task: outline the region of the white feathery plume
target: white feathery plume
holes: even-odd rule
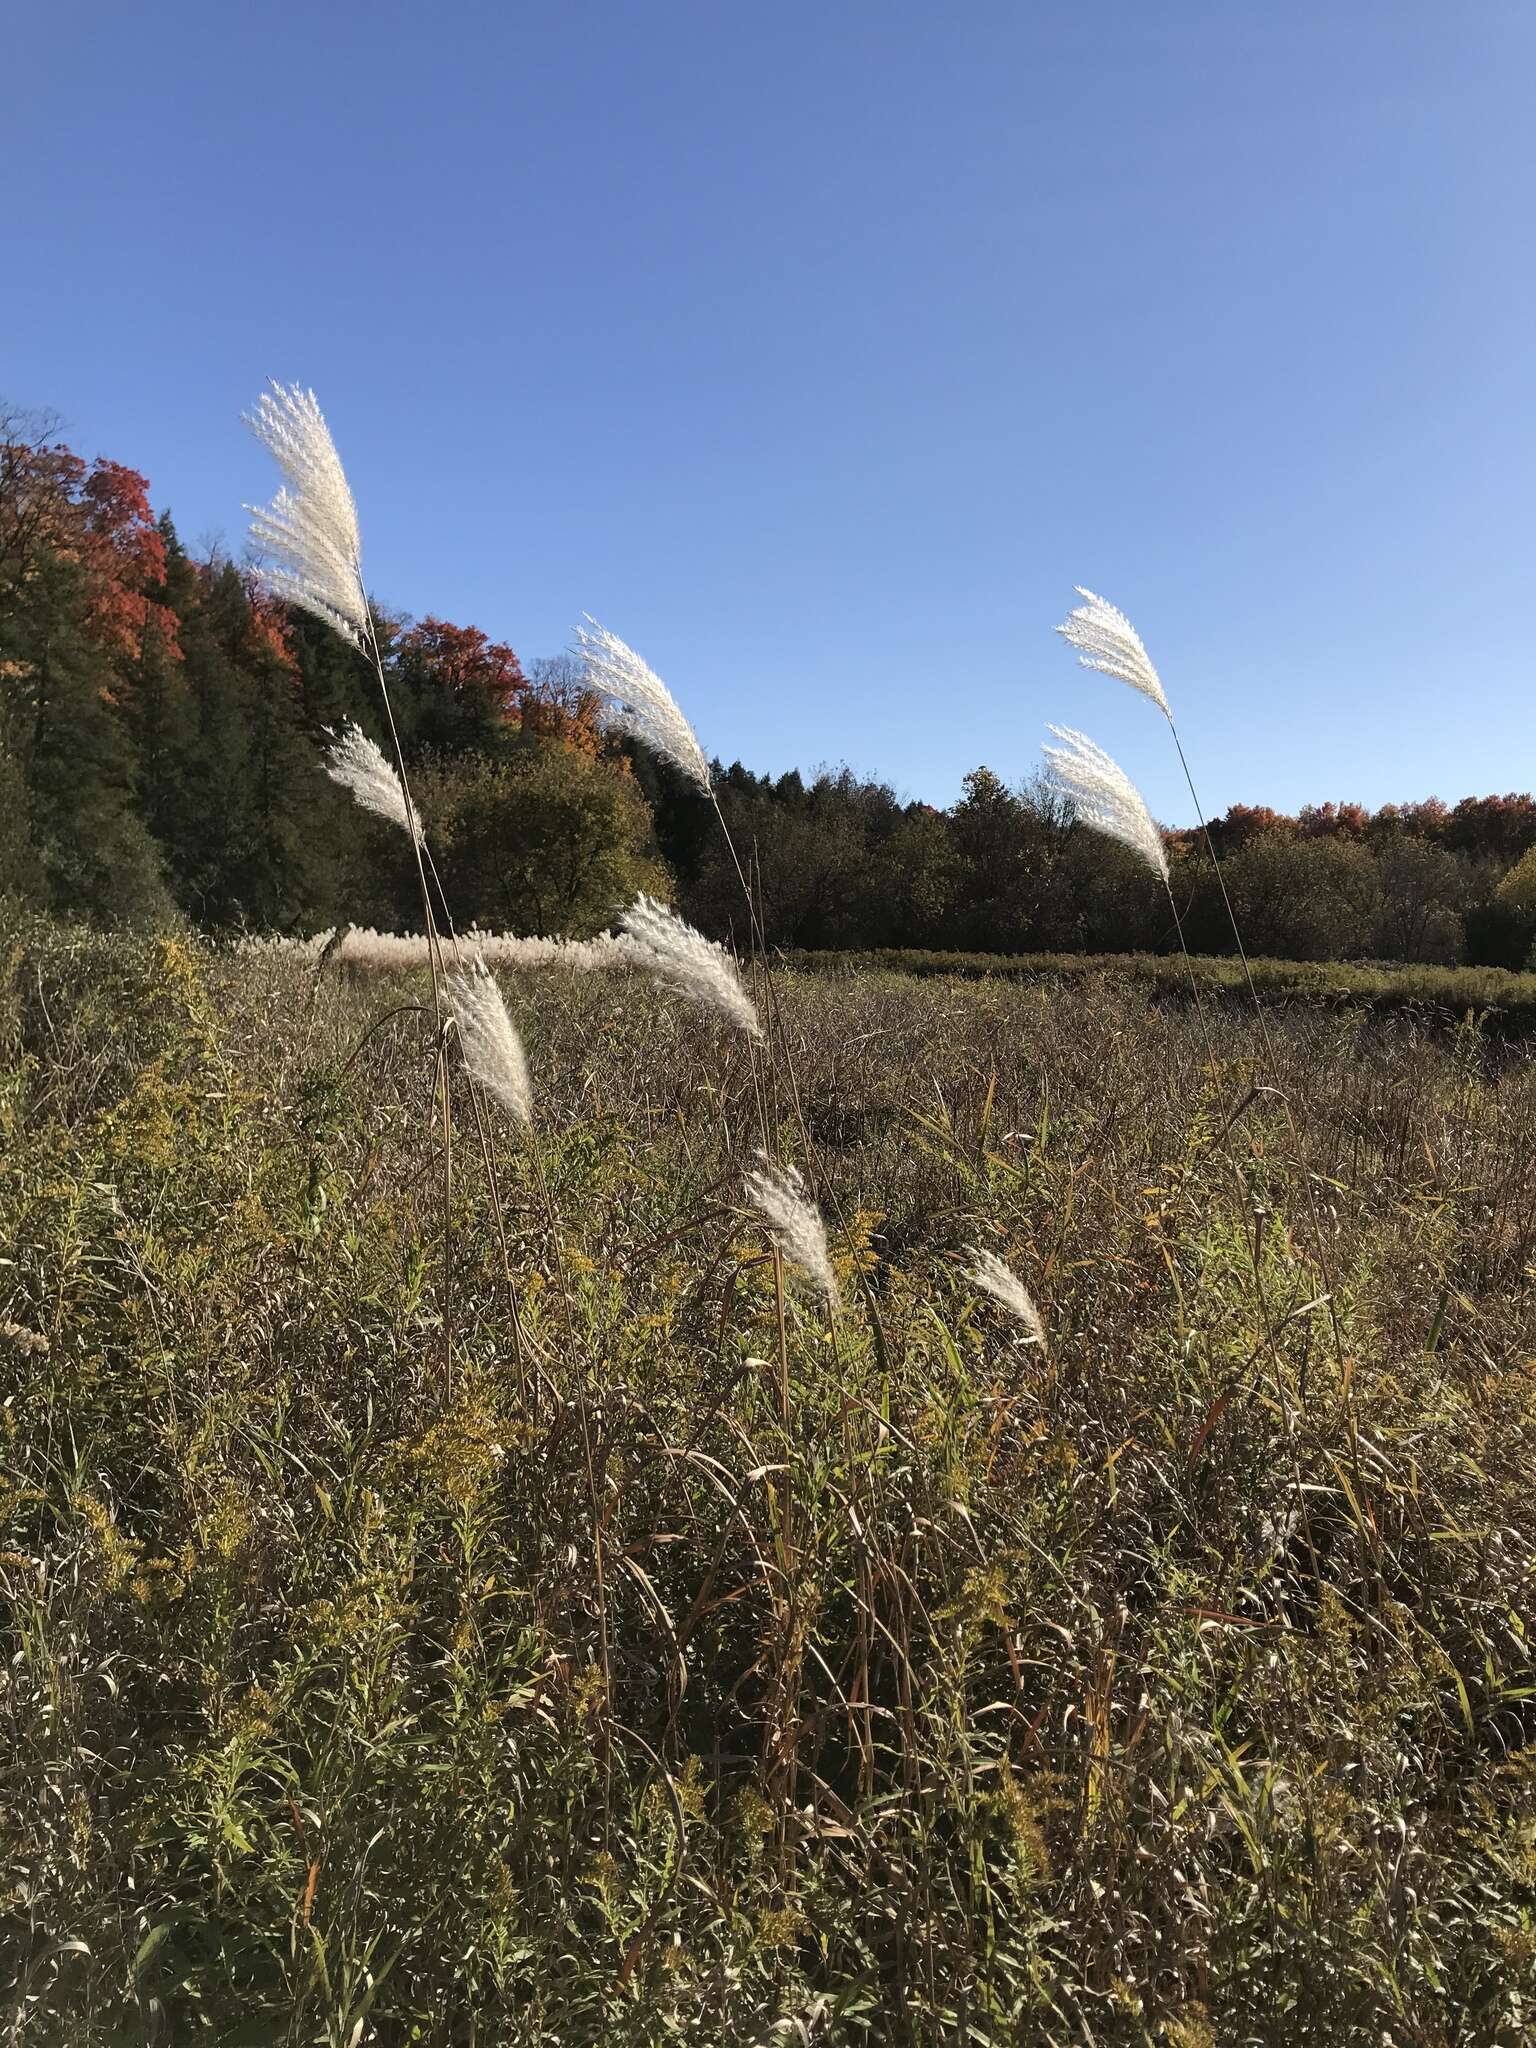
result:
[[[710,940],[658,901],[642,893],[617,921],[641,967],[686,999],[720,1014],[733,1026],[759,1041],[763,1035],[755,1009],[741,982],[736,965],[724,948]]]
[[[329,727],[334,742],[326,751],[326,772],[330,779],[349,792],[360,807],[401,827],[420,847],[424,842],[420,826],[397,772],[374,741],[355,724],[348,723],[338,738]]]
[[[1070,801],[1079,821],[1125,845],[1148,865],[1167,886],[1170,869],[1162,836],[1134,784],[1105,752],[1078,731],[1053,725],[1048,728],[1064,744],[1060,747],[1044,746],[1052,781],[1058,792]]]
[[[744,1182],[747,1198],[762,1215],[783,1256],[802,1270],[824,1296],[831,1308],[837,1308],[840,1295],[830,1261],[824,1223],[795,1166],[777,1166],[765,1152],[757,1152],[759,1165],[748,1172]]]
[[[316,615],[357,646],[369,634],[369,620],[362,578],[359,524],[355,504],[337,451],[312,391],[273,384],[245,420],[280,465],[286,482],[267,508],[246,507],[253,515],[249,533],[266,561],[257,573],[275,595]]]
[[[606,702],[605,721],[671,762],[707,796],[712,792],[709,766],[696,734],[663,681],[633,649],[587,615],[586,625],[576,630],[576,649],[583,662],[589,687]]]
[[[1081,586],[1075,588],[1084,601],[1056,630],[1079,650],[1081,665],[1122,681],[1151,699],[1172,722],[1171,710],[1160,679],[1141,638],[1127,617],[1103,598]]]
[[[1029,1292],[999,1256],[989,1250],[974,1246],[969,1248],[974,1264],[967,1269],[966,1277],[1018,1320],[1025,1328],[1026,1340],[1047,1347],[1047,1338],[1043,1320]]]
[[[298,939],[268,935],[234,940],[236,951],[257,958],[294,956],[316,965],[338,957],[358,972],[397,974],[430,966],[433,946],[425,933],[382,933],[372,928],[348,925]],[[489,968],[500,966],[521,970],[540,968],[563,974],[604,973],[632,966],[633,956],[625,941],[606,934],[590,940],[523,937],[472,929],[466,936]]]
[[[497,982],[477,953],[471,968],[453,968],[446,977],[447,999],[470,1077],[524,1126],[532,1123],[532,1093],[526,1057],[518,1032],[506,1008]]]

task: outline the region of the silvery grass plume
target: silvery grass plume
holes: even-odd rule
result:
[[[1136,629],[1122,612],[1083,586],[1075,586],[1084,601],[1056,630],[1079,650],[1081,665],[1122,681],[1151,699],[1172,722],[1172,712],[1157,672]]]
[[[518,1033],[507,1010],[497,982],[478,954],[471,967],[451,969],[446,979],[447,1001],[459,1038],[465,1065],[472,1080],[502,1105],[514,1119],[526,1127],[532,1123],[532,1092],[525,1053]]]
[[[713,793],[708,763],[695,733],[663,681],[635,651],[588,615],[586,625],[576,630],[576,650],[584,664],[589,687],[606,702],[605,721],[612,729],[622,731],[672,763],[707,796]]]
[[[757,1152],[759,1164],[747,1173],[744,1185],[748,1200],[762,1214],[782,1255],[807,1275],[834,1310],[839,1304],[839,1292],[830,1261],[825,1226],[795,1166],[777,1166],[765,1152]]]
[[[686,999],[720,1014],[729,1024],[760,1041],[764,1034],[733,960],[721,946],[709,940],[658,901],[642,893],[619,919],[619,929],[626,936],[641,968]]]
[[[318,616],[356,646],[369,635],[370,625],[362,577],[359,527],[355,504],[338,454],[313,393],[295,385],[290,388],[273,383],[245,420],[279,464],[286,482],[267,508],[252,507],[251,538],[266,560],[258,574],[275,595]]]
[[[1169,866],[1161,834],[1137,789],[1119,766],[1093,742],[1072,729],[1050,725],[1049,730],[1064,744],[1060,747],[1044,746],[1054,788],[1070,801],[1078,819],[1129,848],[1169,885]]]
[[[323,959],[339,959],[358,972],[397,973],[428,967],[434,950],[425,933],[394,934],[351,925],[299,939],[272,935],[246,936],[233,941],[237,952],[257,958],[290,956],[319,965]],[[567,974],[607,972],[633,965],[633,955],[626,942],[605,934],[589,941],[503,935],[472,928],[463,937],[489,968],[544,969]]]
[[[360,807],[399,826],[421,847],[424,843],[420,825],[397,773],[375,742],[355,724],[347,724],[326,753],[326,772],[330,779],[349,792]]]
[[[987,1249],[972,1246],[969,1251],[974,1264],[968,1268],[966,1276],[974,1285],[1004,1308],[1024,1326],[1027,1340],[1046,1348],[1047,1338],[1043,1320],[1029,1292],[1000,1257]]]

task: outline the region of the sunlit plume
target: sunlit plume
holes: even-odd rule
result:
[[[472,1080],[524,1127],[532,1122],[532,1093],[527,1062],[519,1034],[507,1010],[496,980],[478,956],[471,967],[453,969],[446,978],[446,997],[460,1043],[464,1064]]]
[[[754,1007],[743,986],[736,965],[725,950],[682,920],[665,905],[642,893],[619,919],[619,929],[630,944],[638,965],[666,986],[698,1006],[715,1011],[735,1028],[758,1040],[764,1036]]]
[[[252,514],[250,537],[259,554],[258,574],[274,595],[321,618],[356,646],[371,630],[362,578],[359,526],[355,504],[339,456],[312,391],[273,384],[245,419],[280,465],[286,483],[267,507],[246,507]]]
[[[838,1288],[830,1260],[824,1223],[796,1167],[776,1165],[766,1153],[758,1152],[758,1164],[745,1176],[745,1190],[748,1200],[763,1216],[783,1257],[806,1275],[834,1309],[839,1302]]]
[[[1151,699],[1171,721],[1171,710],[1160,679],[1141,638],[1127,617],[1103,598],[1081,586],[1075,586],[1085,601],[1056,630],[1079,650],[1082,665],[1123,682]]]
[[[1053,725],[1048,728],[1063,744],[1044,748],[1053,787],[1070,803],[1077,820],[1121,843],[1139,857],[1167,885],[1170,870],[1162,835],[1134,784],[1104,751],[1078,731]]]
[[[331,780],[347,791],[362,808],[395,824],[421,845],[424,841],[418,821],[395,768],[372,739],[353,723],[347,725],[326,752],[326,771]]]
[[[577,653],[583,664],[588,687],[604,702],[603,722],[612,730],[621,731],[671,763],[706,796],[713,791],[708,763],[693,729],[662,680],[633,649],[590,617],[575,635]]]

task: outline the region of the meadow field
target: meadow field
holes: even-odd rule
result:
[[[8,2042],[409,2044],[1332,2043],[1447,2048],[1530,2039],[1536,1995],[1536,1825],[1531,1568],[1536,1522],[1536,1062],[1527,1043],[1462,1022],[1295,1002],[1254,1011],[1210,991],[1202,1005],[1128,975],[756,977],[774,1057],[627,971],[501,970],[534,1077],[531,1133],[458,1084],[445,1132],[429,979],[405,969],[363,975],[296,949],[102,936],[18,918],[0,965],[0,2030]],[[741,1192],[761,1145],[799,1164],[826,1218],[841,1307],[805,1287]],[[1044,1343],[971,1281],[974,1246],[998,1253],[1039,1304]]]

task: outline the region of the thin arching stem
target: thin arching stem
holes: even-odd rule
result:
[[[1182,921],[1172,889],[1171,878],[1166,872],[1163,878],[1177,937],[1206,1050],[1208,1064],[1214,1068],[1215,1054],[1203,998],[1186,940]]]
[[[1299,1127],[1287,1092],[1282,1084],[1278,1059],[1206,816],[1201,805],[1172,712],[1165,714],[1220,892],[1258,1024],[1266,1058],[1287,1121],[1327,1295],[1329,1317],[1341,1376],[1345,1370],[1344,1348],[1331,1261],[1310,1175],[1303,1152]]]
[[[411,793],[403,747],[395,720],[378,638],[371,610],[364,596],[364,608],[368,623],[366,646],[373,663],[383,704],[396,767],[412,821],[418,827],[411,834],[421,896],[432,977],[435,1013],[440,1030],[442,1022],[442,959],[435,915],[428,883],[422,836],[419,829],[419,814]]]
[[[452,1390],[452,1317],[453,1299],[452,1216],[453,1174],[450,1082],[446,1050],[442,952],[428,884],[418,813],[410,789],[403,747],[394,716],[378,636],[359,570],[358,584],[367,626],[366,645],[375,669],[398,773],[413,828],[411,835],[422,903],[432,985],[438,1051],[434,1092],[441,1090],[443,1133],[442,1220],[443,1246],[443,1362],[445,1390]]]

